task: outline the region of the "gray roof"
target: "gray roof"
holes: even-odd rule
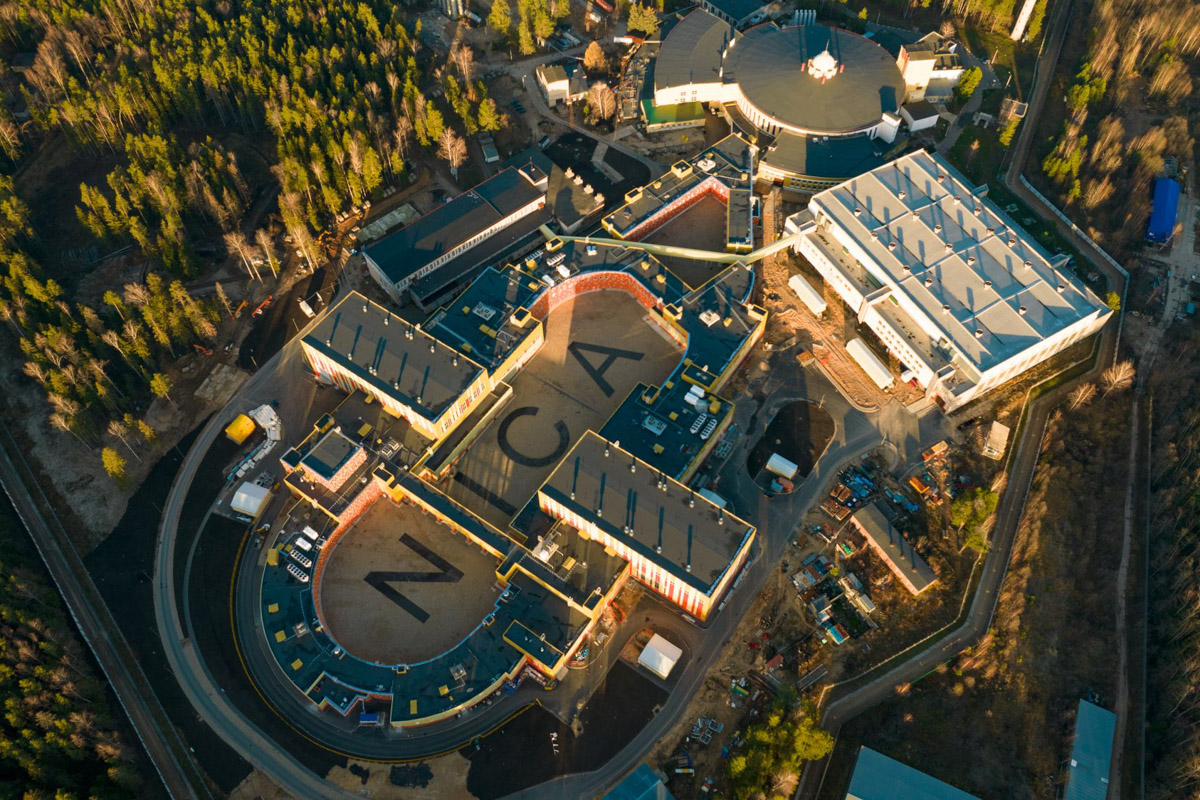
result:
[[[354,375],[383,395],[394,397],[407,406],[420,409],[427,419],[434,420],[469,387],[483,369],[477,363],[356,292],[352,292],[330,310],[304,338],[304,344]],[[413,339],[406,337],[411,330]]]
[[[434,260],[541,197],[544,193],[515,169],[507,168],[467,192],[436,208],[404,228],[365,248],[364,252],[392,282],[398,282],[408,278]]]
[[[1085,700],[1080,700],[1075,723],[1075,737],[1070,759],[1067,766],[1067,779],[1062,800],[1104,800],[1108,797],[1110,768],[1116,722],[1116,715]]]
[[[733,34],[732,28],[728,23],[701,9],[696,9],[672,28],[662,43],[654,68],[654,84],[656,90],[696,83],[719,83],[722,56],[726,45]]]
[[[585,432],[538,491],[592,522],[609,535],[700,591],[710,593],[733,562],[745,542],[756,531],[752,525],[718,507],[689,488],[667,477],[665,490],[659,489],[660,471],[592,431]]]
[[[938,109],[931,103],[926,100],[921,100],[915,102],[905,103],[904,108],[914,120],[921,120],[933,117],[937,117],[939,113]]]
[[[760,157],[763,164],[798,175],[824,179],[841,179],[856,176],[882,165],[893,146],[865,135],[831,138],[807,136],[783,132],[779,134],[771,145]]]
[[[749,17],[770,3],[759,0],[704,0],[704,2],[722,13],[739,22]]]
[[[845,798],[849,800],[957,800],[979,800],[978,798],[920,771],[866,747],[861,747]]]
[[[856,34],[819,25],[780,28],[768,23],[747,30],[726,55],[723,78],[736,81],[747,101],[767,116],[793,128],[812,133],[843,133],[864,130],[879,123],[884,112],[896,112],[905,92],[904,81],[893,57],[877,44]],[[843,69],[824,83],[806,71],[807,62],[828,49]]]
[[[865,266],[876,280],[908,296],[958,353],[954,359],[982,372],[1022,353],[1050,336],[1087,317],[1112,313],[1063,266],[1053,266],[1044,250],[954,170],[944,158],[919,150],[814,196],[809,205],[815,216],[829,218],[871,257]]]
[[[936,575],[922,556],[914,550],[911,544],[891,522],[883,512],[878,501],[862,508],[853,515],[852,519],[863,534],[871,539],[885,554],[891,568],[903,574],[912,584],[918,593],[922,591],[938,579]]]

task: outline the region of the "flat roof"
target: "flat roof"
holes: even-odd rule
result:
[[[685,400],[692,385],[675,375],[658,388],[640,383],[613,413],[598,433],[604,438],[616,442],[642,460],[677,480],[687,471],[708,440],[702,434],[710,419],[714,420],[718,428],[734,409],[730,400],[706,393],[704,408],[698,409]],[[692,426],[701,419],[700,428],[693,433]],[[716,410],[711,407],[715,400]]]
[[[614,539],[625,544],[701,592],[710,593],[755,530],[748,522],[720,509],[705,498],[592,431],[587,431],[566,455],[538,491],[596,524]],[[660,479],[665,482],[666,490],[660,489]]]
[[[914,550],[911,544],[884,514],[878,501],[859,509],[852,517],[865,535],[872,539],[892,565],[901,572],[913,585],[918,593],[922,591],[938,579],[936,575],[922,556]]]
[[[916,769],[866,747],[861,747],[859,751],[846,796],[846,800],[891,800],[902,797],[906,800],[980,800],[976,797]]]
[[[381,394],[395,398],[403,404],[420,411],[428,419],[435,420],[464,392],[483,370],[481,366],[454,349],[355,291],[331,308],[303,340],[306,346],[350,372]]]
[[[334,476],[360,448],[359,444],[346,437],[339,428],[335,427],[325,433],[301,460],[302,465],[326,480],[331,480]]]
[[[731,134],[689,159],[677,163],[670,169],[635,191],[636,195],[604,218],[605,223],[620,236],[627,237],[666,207],[706,181],[712,180],[727,188],[732,198],[733,211],[727,215],[727,241],[743,242],[751,228],[749,192],[753,185],[756,148],[740,136]],[[733,196],[734,190],[746,190],[745,195]]]
[[[809,205],[817,219],[828,218],[871,257],[874,263],[864,265],[876,279],[906,295],[969,364],[982,373],[1086,317],[1112,313],[1063,266],[1053,266],[1041,247],[954,170],[944,158],[919,150],[813,196]]]
[[[717,83],[721,82],[721,64],[725,47],[734,34],[731,26],[727,22],[702,9],[696,8],[670,30],[660,46],[654,69],[654,84],[656,91],[690,84]]]
[[[885,163],[889,154],[896,146],[864,135],[844,137],[820,138],[781,131],[760,157],[763,164],[790,173],[822,179],[841,179],[862,174]]]
[[[468,191],[441,205],[400,230],[364,248],[364,252],[392,282],[398,282],[410,277],[434,260],[541,197],[545,193],[515,169],[506,168]]]
[[[1116,722],[1116,714],[1085,700],[1080,700],[1075,721],[1075,736],[1070,759],[1067,764],[1067,779],[1062,800],[1106,800],[1110,787],[1109,778]]]
[[[904,80],[893,57],[879,45],[857,34],[819,24],[778,28],[772,23],[764,23],[744,32],[733,48],[727,49],[723,71],[724,80],[736,82],[746,100],[766,116],[803,131],[815,133],[846,133],[868,129],[880,122],[884,113],[895,113],[905,94]],[[806,67],[808,61],[827,50],[836,59],[839,72],[825,80],[810,75]]]

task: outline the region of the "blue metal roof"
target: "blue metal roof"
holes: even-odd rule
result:
[[[635,770],[603,796],[602,800],[675,800],[652,769],[647,764],[642,764]]]
[[[1180,186],[1178,182],[1172,179],[1161,178],[1156,180],[1154,188],[1153,207],[1146,235],[1147,240],[1155,242],[1166,242],[1172,237],[1176,221]]]
[[[980,800],[978,798],[911,767],[866,747],[862,747],[859,752],[845,800],[895,800],[900,797],[906,800]]]
[[[1075,738],[1067,770],[1067,779],[1062,800],[1104,800],[1108,795],[1110,766],[1117,715],[1082,699],[1079,704],[1075,725]]]

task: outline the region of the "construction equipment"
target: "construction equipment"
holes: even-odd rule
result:
[[[259,317],[266,309],[270,307],[273,302],[273,295],[270,296],[256,307],[252,313],[252,317]]]
[[[236,319],[240,318],[242,311],[247,307],[248,303],[246,300],[243,300],[237,307],[233,314],[233,318]]]
[[[213,349],[205,347],[197,343],[194,343],[193,346],[201,355],[206,356],[213,356]]]

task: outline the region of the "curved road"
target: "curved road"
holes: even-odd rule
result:
[[[176,730],[172,727],[134,657],[72,544],[55,517],[53,527],[46,519],[9,454],[10,443],[27,473],[28,468],[6,427],[0,423],[4,441],[0,451],[0,482],[29,533],[71,616],[112,688],[170,796],[178,799],[210,796],[204,778],[186,753]]]

